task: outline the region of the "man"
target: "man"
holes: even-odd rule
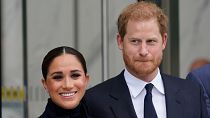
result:
[[[204,107],[203,98],[201,94],[202,89],[192,83],[192,82],[162,74],[160,73],[159,66],[162,60],[163,50],[165,49],[167,41],[167,17],[159,7],[152,3],[142,1],[140,2],[129,5],[120,15],[118,19],[118,29],[117,40],[118,46],[122,53],[125,65],[125,69],[117,76],[106,81],[90,89],[86,93],[85,98],[90,116],[94,118],[205,118],[206,112]]]
[[[208,112],[208,118],[210,118],[210,64],[206,64],[208,65],[205,65],[199,68],[192,71],[187,75],[187,79],[193,80],[194,82],[198,83],[203,87],[205,99],[206,100],[206,104]]]
[[[189,71],[193,71],[193,70],[201,67],[207,64],[210,64],[210,61],[208,59],[204,58],[198,58],[194,60],[193,61],[190,66]]]

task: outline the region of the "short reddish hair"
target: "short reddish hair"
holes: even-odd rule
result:
[[[140,20],[140,21],[152,19],[157,19],[158,24],[161,35],[164,35],[162,34],[167,33],[168,27],[168,19],[166,15],[160,7],[159,7],[155,4],[151,2],[141,1],[142,2],[138,2],[131,4],[124,9],[118,18],[118,22],[117,23],[118,27],[118,31],[121,37],[124,37],[126,33],[127,24],[129,20]]]

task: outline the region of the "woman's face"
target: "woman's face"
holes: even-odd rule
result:
[[[80,62],[74,55],[68,54],[63,54],[63,55],[56,57],[52,62],[49,67],[47,77],[45,81],[43,78],[42,82],[44,87],[47,91],[53,102],[59,106],[65,109],[72,109],[76,107],[80,102],[80,101],[84,95],[88,81],[89,81],[89,76],[86,74],[85,73]]]

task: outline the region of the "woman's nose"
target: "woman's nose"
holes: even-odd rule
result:
[[[70,77],[65,77],[63,84],[63,88],[69,89],[73,87],[73,82],[72,82]]]

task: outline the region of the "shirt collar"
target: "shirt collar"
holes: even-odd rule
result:
[[[148,83],[138,78],[137,78],[127,71],[127,69],[125,69],[124,74],[125,80],[128,86],[130,92],[133,97],[137,97],[143,90],[146,84],[148,84]],[[150,83],[151,83],[155,86],[153,87],[156,88],[161,94],[165,94],[164,89],[162,78],[160,72],[158,68],[158,72],[156,76]]]

